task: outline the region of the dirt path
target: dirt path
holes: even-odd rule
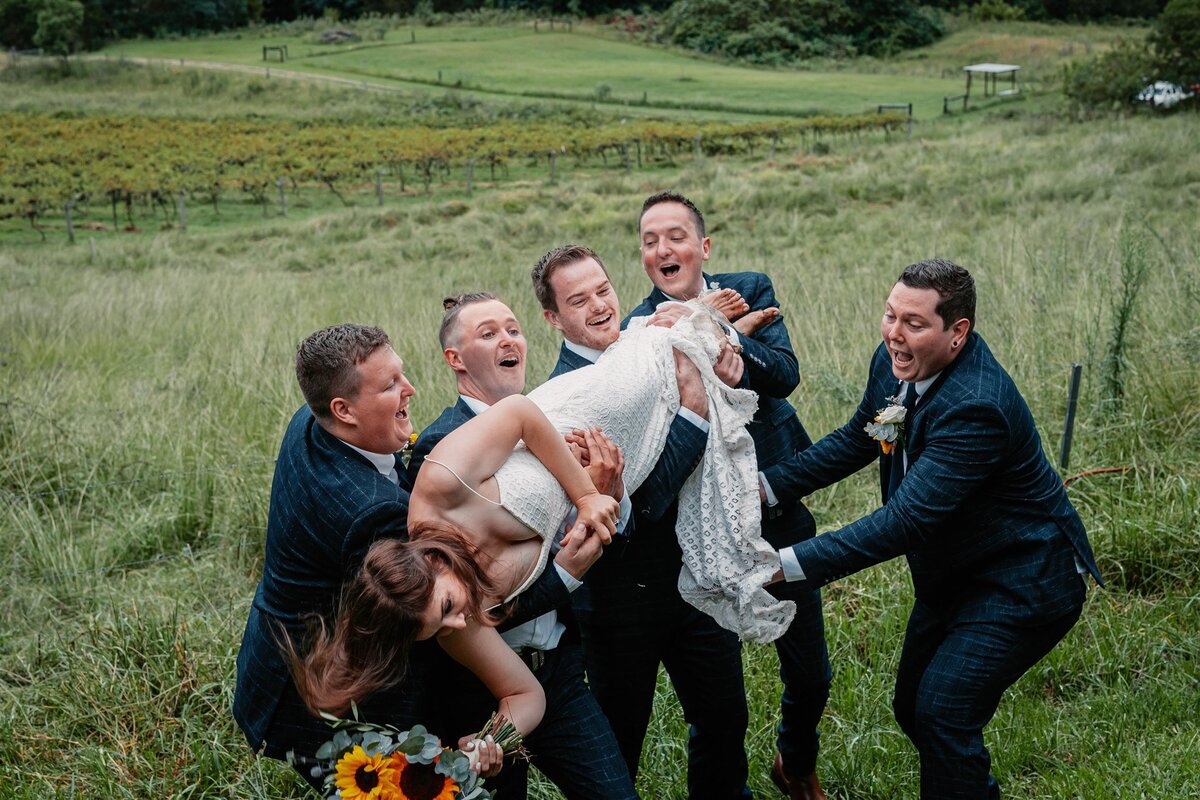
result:
[[[232,72],[267,78],[281,78],[291,80],[303,80],[351,88],[398,93],[403,93],[408,90],[393,85],[284,69],[270,66],[263,67],[196,60],[156,58],[132,56],[121,56],[117,59],[103,55],[76,56],[79,60],[102,61],[122,60],[134,64],[167,66]]]

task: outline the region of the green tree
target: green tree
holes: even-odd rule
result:
[[[84,16],[84,6],[77,0],[43,0],[41,9],[37,14],[37,27],[33,37],[33,43],[47,53],[60,56],[64,58],[70,54],[78,40]]]
[[[1070,64],[1064,71],[1064,91],[1072,105],[1072,112],[1119,110],[1127,109],[1135,104],[1135,97],[1153,76],[1155,69],[1154,57],[1143,42],[1121,41],[1112,49],[1085,61]]]
[[[1200,0],[1171,0],[1159,16],[1152,41],[1159,64],[1162,78],[1184,85],[1200,84]]]

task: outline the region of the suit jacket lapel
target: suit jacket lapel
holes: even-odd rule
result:
[[[456,406],[458,410],[465,418],[470,419],[476,416],[475,412],[471,408],[460,396],[457,401]]]
[[[929,407],[935,396],[959,366],[975,355],[974,351],[978,340],[978,335],[973,330],[965,340],[963,350],[956,359],[944,368],[936,380],[928,388],[913,411],[911,419],[906,421],[906,449],[910,450],[909,463],[910,470],[914,459],[911,453],[916,432],[915,422],[925,409]],[[909,434],[913,434],[912,438],[908,438]]]

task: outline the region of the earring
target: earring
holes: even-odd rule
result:
[[[959,344],[959,342],[957,341],[953,341],[951,346],[953,347],[951,348],[957,348]]]

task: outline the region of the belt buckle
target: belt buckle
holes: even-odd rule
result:
[[[532,672],[536,672],[545,664],[545,651],[534,648],[529,648],[523,654],[523,659]]]

